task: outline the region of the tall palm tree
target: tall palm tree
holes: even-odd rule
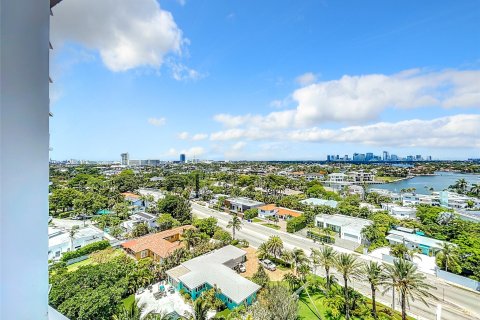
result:
[[[269,250],[267,242],[261,243],[257,250],[257,255],[259,259],[263,259],[267,257],[269,254]]]
[[[305,253],[302,249],[298,248],[295,248],[291,253],[292,253],[292,257],[291,262],[292,260],[292,266],[294,270],[295,274],[298,274],[298,267],[301,265],[306,264],[308,263],[308,259]]]
[[[271,253],[275,258],[276,259],[281,255],[283,248],[283,242],[279,236],[272,236],[268,239],[267,243],[267,247],[270,254]]]
[[[372,297],[372,316],[376,319],[378,318],[376,308],[376,291],[378,288],[378,286],[386,280],[382,265],[374,261],[370,261],[364,264],[361,271],[363,280],[368,281],[370,285]]]
[[[342,253],[336,256],[335,263],[335,267],[337,271],[341,273],[344,281],[344,287],[345,309],[345,316],[347,320],[350,319],[350,302],[348,296],[348,281],[354,279],[359,278],[361,272],[361,268],[360,264],[355,256],[351,254],[346,253]]]
[[[436,298],[427,290],[434,287],[427,283],[425,275],[417,271],[417,267],[413,264],[403,259],[396,259],[393,265],[384,265],[386,276],[387,278],[393,280],[385,283],[387,287],[385,291],[391,288],[399,292],[400,294],[400,298],[402,314],[402,320],[407,320],[406,307],[410,299],[415,300],[416,297],[428,306],[428,304],[424,298],[429,297]]]
[[[452,263],[457,265],[459,264],[459,260],[457,248],[454,244],[443,242],[441,248],[441,249],[438,254],[443,261],[445,265],[445,271],[448,271],[448,266]]]
[[[327,284],[327,292],[328,290],[329,292],[331,283],[330,282],[330,268],[334,267],[335,265],[336,257],[337,253],[334,251],[332,247],[328,246],[324,246],[319,250],[319,254],[317,258],[318,260],[318,264],[324,268],[326,274]]]
[[[462,179],[458,179],[454,185],[455,187],[456,188],[463,192],[465,192],[466,189],[468,185],[468,183],[463,177]]]
[[[79,226],[77,225],[73,225],[69,232],[70,244],[71,244],[70,248],[70,251],[72,251],[74,250],[74,246],[73,243],[75,234],[78,232],[79,228]]]
[[[227,228],[232,228],[232,237],[234,241],[235,239],[235,233],[236,231],[241,229],[242,225],[242,223],[241,221],[236,214],[231,216],[233,217],[232,218],[227,225]]]

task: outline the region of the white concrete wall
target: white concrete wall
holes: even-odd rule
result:
[[[47,229],[48,213],[48,191],[49,173],[48,169],[49,149],[48,115],[49,109],[49,0],[0,0],[0,180],[0,319],[47,319],[48,305],[48,271],[47,267],[48,233]]]

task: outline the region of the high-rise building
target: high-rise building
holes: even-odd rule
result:
[[[182,162],[182,163],[186,162],[186,155],[184,154],[180,154],[180,162]]]
[[[121,164],[124,165],[129,165],[129,154],[128,152],[126,153],[122,153],[121,156]]]
[[[372,160],[374,157],[373,153],[369,153],[371,152],[367,153],[366,152],[365,160],[368,161]]]
[[[388,151],[383,151],[383,161],[388,161],[389,159],[389,155]]]

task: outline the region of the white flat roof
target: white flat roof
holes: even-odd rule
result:
[[[218,287],[222,293],[238,304],[239,304],[251,295],[259,290],[260,286],[246,279],[235,272],[228,263],[245,255],[245,251],[231,245],[224,247],[180,264],[189,271],[185,273],[185,268],[177,279],[184,283],[188,288],[193,289],[205,283]],[[166,271],[170,276],[175,277],[178,267]]]
[[[231,202],[236,203],[243,205],[250,206],[259,206],[265,204],[263,203],[258,201],[243,197],[235,197],[237,198],[232,198],[226,199]]]
[[[360,232],[365,226],[373,224],[373,221],[365,219],[337,214],[330,215],[326,214],[316,215],[316,219],[326,223],[344,228],[346,228],[350,231],[355,231]]]
[[[393,229],[388,232],[387,240],[402,241],[405,239],[407,241],[413,243],[424,245],[438,249],[442,249],[442,245],[445,241],[435,239],[424,236],[418,235],[414,233],[409,233]]]

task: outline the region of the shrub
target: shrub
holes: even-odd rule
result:
[[[249,247],[249,243],[248,241],[244,239],[240,239],[238,242],[239,246],[244,247],[242,248],[246,248]]]
[[[69,260],[80,257],[86,255],[87,255],[93,252],[105,249],[110,246],[110,244],[108,240],[103,240],[101,241],[92,243],[85,246],[77,250],[64,253],[61,259],[61,261],[67,262]]]
[[[295,217],[287,221],[287,232],[292,233],[293,233],[302,229],[306,227],[306,219],[304,215],[302,215],[298,217]]]
[[[244,219],[249,220],[250,220],[258,216],[258,209],[254,208],[250,209],[249,209],[244,212]]]

